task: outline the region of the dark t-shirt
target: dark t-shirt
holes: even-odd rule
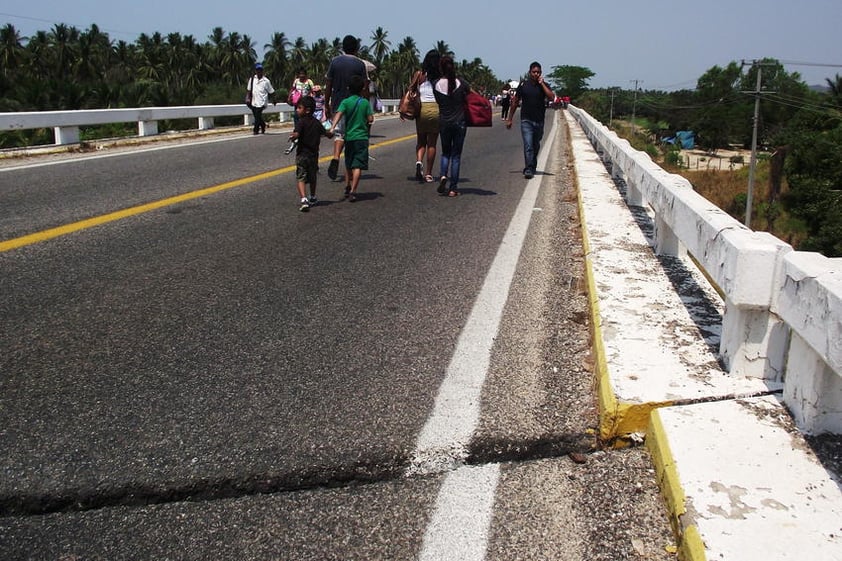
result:
[[[530,80],[521,83],[517,88],[516,93],[521,110],[521,119],[539,122],[543,122],[545,117],[546,103],[547,98],[542,86]]]
[[[295,129],[299,133],[296,154],[304,156],[318,156],[321,136],[326,135],[327,132],[319,121],[310,115],[305,115],[300,118]]]
[[[358,75],[365,79],[367,78],[366,66],[362,60],[355,56],[343,54],[335,57],[331,60],[326,76],[327,80],[331,82],[331,100],[330,98],[331,111],[335,112],[341,102],[350,95],[348,89],[351,77],[355,75]]]

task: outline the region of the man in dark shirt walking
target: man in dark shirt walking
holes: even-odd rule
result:
[[[555,94],[543,80],[541,65],[537,62],[531,62],[529,70],[529,78],[517,87],[505,124],[507,129],[511,129],[513,117],[519,105],[521,108],[521,130],[524,147],[524,154],[525,166],[523,172],[525,178],[530,179],[535,175],[540,144],[543,137],[546,102],[553,99]]]
[[[333,116],[342,101],[350,95],[348,89],[352,76],[359,76],[363,78],[366,92],[368,88],[366,64],[356,56],[359,50],[359,41],[353,35],[348,35],[343,38],[342,45],[343,53],[333,58],[329,65],[326,76],[325,109],[328,120],[332,120]],[[328,175],[332,180],[336,179],[339,166],[339,158],[344,146],[344,123],[340,123],[335,132],[333,156],[328,168]]]

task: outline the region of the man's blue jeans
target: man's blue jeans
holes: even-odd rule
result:
[[[535,121],[521,119],[521,128],[524,150],[524,157],[525,165],[524,172],[530,171],[534,175],[537,165],[537,159],[540,148],[540,144],[543,137],[544,129],[544,123]]]

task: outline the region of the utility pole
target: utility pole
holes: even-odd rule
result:
[[[751,221],[753,201],[753,195],[757,157],[757,141],[761,93],[771,93],[761,91],[761,76],[763,63],[754,59],[750,65],[757,68],[756,85],[754,92],[742,92],[745,93],[752,93],[755,97],[750,161],[745,218],[745,226],[751,229]],[[773,66],[769,62],[764,65]],[[747,64],[743,60],[742,65]]]
[[[643,81],[635,79],[630,81],[634,84],[633,110],[632,121],[632,137],[635,133],[636,101],[638,88],[638,85]]]
[[[617,89],[618,88],[614,87],[609,88],[610,96],[610,106],[609,125],[609,129],[611,128],[613,121],[613,115],[614,97]]]

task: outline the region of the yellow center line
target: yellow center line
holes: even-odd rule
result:
[[[243,178],[206,188],[132,207],[68,224],[0,242],[0,253],[41,242],[111,222],[123,219],[191,200],[274,177],[295,170],[295,166],[291,165],[275,170]],[[414,134],[374,144],[371,149],[382,147],[415,138]],[[328,161],[332,156],[320,158],[320,162]]]

